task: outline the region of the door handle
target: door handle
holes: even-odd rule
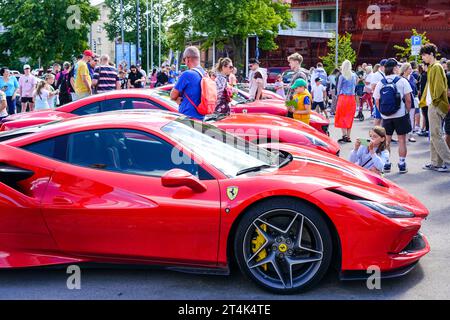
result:
[[[73,201],[71,200],[61,196],[58,196],[53,199],[53,204],[58,205],[72,205],[73,203]]]

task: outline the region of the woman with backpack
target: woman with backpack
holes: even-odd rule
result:
[[[231,102],[231,98],[232,94],[231,89],[228,85],[228,78],[233,71],[234,67],[231,58],[220,58],[215,68],[216,72],[216,78],[215,80],[217,88],[217,103],[215,109],[215,113],[228,115],[230,112],[230,108],[229,103]]]
[[[350,138],[354,118],[356,109],[356,104],[355,93],[357,78],[356,74],[352,70],[352,66],[350,60],[346,60],[342,63],[341,70],[341,74],[338,80],[337,87],[338,102],[337,103],[335,119],[335,128],[341,128],[342,132],[342,138],[337,141],[341,143],[350,143],[352,142]]]
[[[69,74],[71,70],[71,64],[68,62],[64,62],[63,66],[63,70],[60,73],[60,75],[57,82],[57,86],[56,86],[59,90],[59,106],[62,106],[68,103],[72,102],[71,92],[73,91],[70,82]]]

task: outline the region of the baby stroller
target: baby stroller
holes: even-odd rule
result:
[[[373,110],[373,101],[372,96],[370,93],[366,92],[364,92],[362,96],[359,97],[359,103],[358,114],[356,118],[360,121],[364,121],[365,118],[364,117],[363,110],[365,109],[370,110],[370,114],[372,114]]]

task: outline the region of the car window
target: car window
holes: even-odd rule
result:
[[[150,100],[144,99],[132,99],[132,101],[133,109],[137,109],[154,110],[167,110],[158,104]]]
[[[115,111],[120,110],[133,109],[133,106],[132,99],[124,98],[120,99],[112,99],[104,100],[101,104],[101,112]]]
[[[155,136],[141,131],[121,129],[109,129],[105,130],[97,130],[74,133],[69,136],[68,145],[67,161],[72,164],[95,169],[124,173],[160,177],[170,170],[175,168],[182,169],[203,180],[207,180],[214,179],[204,169],[171,145],[165,141]]]
[[[100,111],[100,101],[92,103],[74,110],[70,113],[76,114],[78,116],[86,116],[84,115],[99,113]]]
[[[57,160],[66,161],[67,139],[67,135],[61,136],[33,143],[23,147],[22,148],[30,152],[34,153],[50,158]]]
[[[94,114],[100,113],[100,102],[101,101],[97,102],[84,106],[72,111],[71,113],[80,116]]]

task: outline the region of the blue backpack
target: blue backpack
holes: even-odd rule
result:
[[[383,85],[380,91],[380,113],[386,116],[389,116],[396,113],[400,109],[401,105],[401,96],[397,89],[396,83],[402,78],[398,77],[394,77],[396,78],[392,80],[388,80],[387,78],[382,79],[381,82]]]

